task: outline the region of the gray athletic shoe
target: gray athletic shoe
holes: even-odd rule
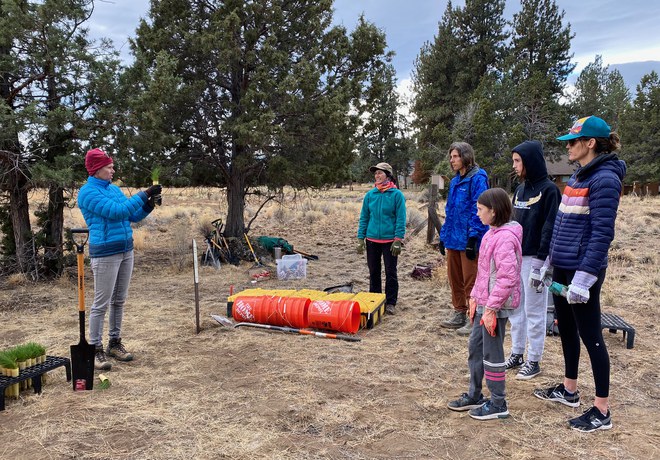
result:
[[[463,336],[469,336],[471,333],[473,325],[472,325],[471,321],[467,320],[464,326],[456,330],[456,334]]]
[[[509,413],[508,408],[506,402],[504,402],[503,406],[499,407],[495,406],[490,400],[483,405],[477,408],[473,409],[468,412],[468,415],[473,418],[478,420],[482,420],[501,419],[509,417]]]
[[[445,328],[454,329],[458,329],[462,327],[466,324],[467,318],[466,313],[462,312],[455,312],[451,318],[447,320],[442,322],[440,325]]]
[[[485,404],[488,400],[482,395],[477,399],[473,399],[469,397],[467,393],[463,393],[457,400],[451,401],[446,405],[450,410],[457,411],[467,411],[471,409],[477,408]]]

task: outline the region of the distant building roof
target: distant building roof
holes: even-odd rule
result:
[[[546,164],[549,175],[556,176],[568,176],[572,175],[577,168],[578,165],[577,162],[569,162],[568,158],[568,154],[563,154],[558,161],[553,161],[550,159],[546,159]]]

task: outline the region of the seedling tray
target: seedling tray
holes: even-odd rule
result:
[[[61,357],[51,356],[47,356],[45,362],[22,369],[18,377],[14,377],[0,376],[0,411],[5,410],[5,389],[10,386],[28,379],[32,379],[32,383],[35,394],[41,393],[42,382],[41,375],[47,372],[55,369],[59,367],[64,366],[66,370],[67,381],[71,381],[71,370],[70,359]]]

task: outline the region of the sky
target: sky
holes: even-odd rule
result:
[[[575,36],[572,41],[573,62],[577,64],[576,73],[593,60],[598,53],[602,56],[604,65],[653,60],[660,61],[660,34],[657,27],[660,22],[660,0],[584,0],[580,2],[568,0],[556,0],[557,6],[565,11],[565,21],[570,23]],[[425,42],[433,41],[438,29],[438,24],[446,7],[447,0],[335,0],[335,23],[342,24],[350,31],[354,29],[360,14],[385,32],[389,48],[396,53],[393,61],[400,85],[408,85],[415,60]],[[127,37],[134,36],[139,19],[147,16],[150,0],[96,0],[95,10],[89,23],[91,36],[110,38],[126,63],[131,61]],[[508,0],[505,13],[508,19],[521,9],[519,1]],[[465,5],[463,1],[455,0],[451,3],[455,6]]]

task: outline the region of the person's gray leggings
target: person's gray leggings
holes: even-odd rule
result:
[[[94,301],[91,308],[89,324],[90,332],[90,343],[97,347],[102,347],[103,326],[106,312],[110,306],[108,338],[120,338],[123,315],[123,309],[127,296],[134,263],[134,254],[132,250],[127,252],[99,258],[91,258],[91,266],[94,277]]]

